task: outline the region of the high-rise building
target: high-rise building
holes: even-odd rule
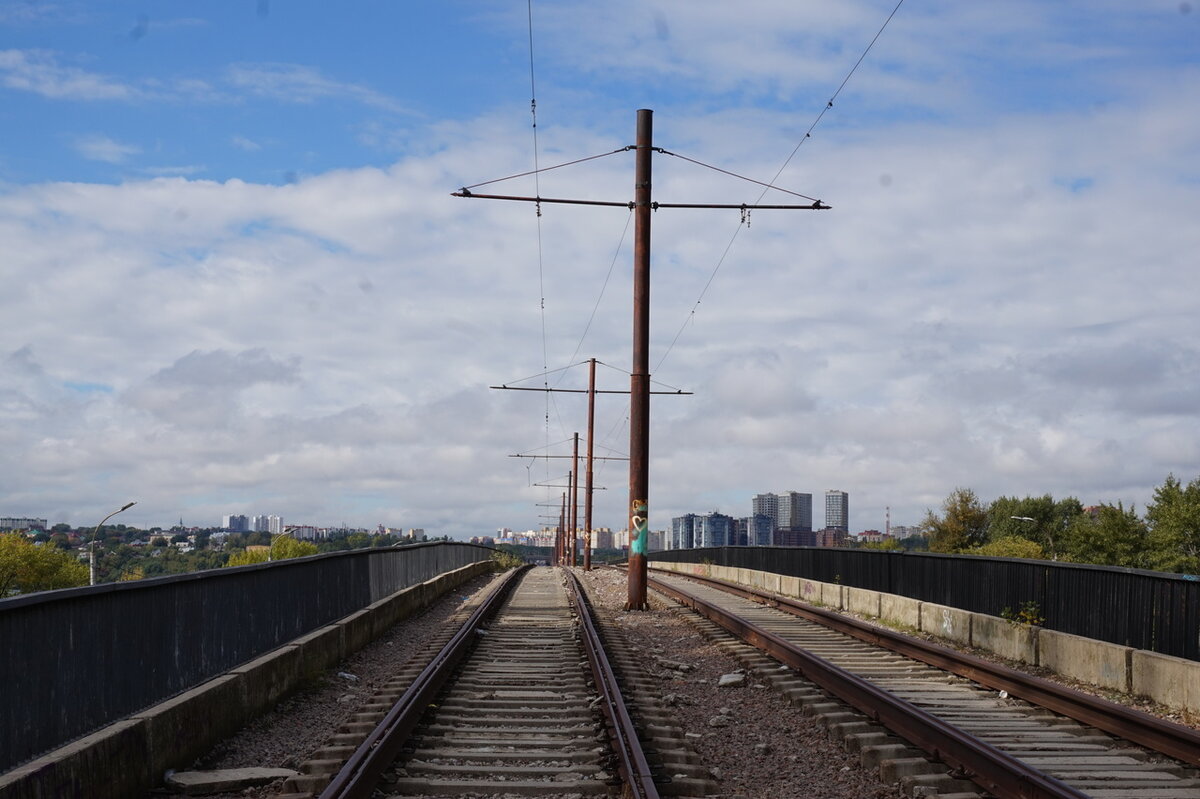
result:
[[[774,524],[771,518],[763,514],[756,514],[741,520],[745,528],[745,545],[752,546],[771,546],[773,542]]]
[[[668,538],[668,532],[664,530],[647,530],[647,551],[652,552],[661,551],[666,549],[666,542]]]
[[[812,531],[812,495],[807,493],[801,493],[794,491],[788,491],[777,495],[777,510],[776,529],[791,531]]]
[[[47,528],[47,520],[34,518],[4,517],[0,519],[0,530],[8,531],[13,530],[38,530],[45,531]]]
[[[825,496],[825,514],[826,528],[839,530],[847,533],[849,529],[848,518],[849,512],[848,493],[838,490],[827,490]]]
[[[232,532],[247,532],[251,531],[249,518],[245,515],[229,515],[222,518],[222,528]]]
[[[685,514],[684,516],[672,518],[672,524],[668,547],[672,550],[693,548],[695,545],[695,531],[697,516],[693,514]]]
[[[715,511],[709,514],[695,517],[695,546],[700,548],[729,546],[734,533],[734,519],[729,516]]]
[[[778,496],[771,493],[755,495],[752,500],[752,515],[765,515],[771,519],[772,530],[778,526],[779,517]]]

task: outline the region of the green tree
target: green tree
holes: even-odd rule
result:
[[[271,558],[275,560],[287,559],[318,554],[318,547],[313,542],[300,541],[290,536],[279,535],[273,540],[270,549]]]
[[[859,548],[869,550],[894,551],[903,551],[904,547],[896,538],[888,538],[878,542],[864,542]]]
[[[1146,568],[1149,543],[1146,524],[1138,515],[1133,507],[1125,509],[1119,501],[1116,505],[1102,505],[1092,514],[1081,514],[1074,519],[1064,538],[1064,558],[1075,562],[1115,566]]]
[[[118,581],[137,581],[145,578],[144,568],[139,565],[133,565],[120,572],[118,577]]]
[[[986,543],[988,514],[973,491],[967,488],[956,488],[942,504],[942,516],[929,509],[921,527],[923,533],[929,538],[929,551],[948,553],[960,552]]]
[[[88,568],[71,554],[58,549],[49,544],[36,545],[20,534],[6,533],[0,535],[0,597],[16,594],[86,585],[89,579]]]
[[[1150,568],[1179,573],[1200,574],[1200,476],[1185,486],[1171,473],[1162,486],[1156,488],[1153,501],[1147,506],[1146,518],[1150,528],[1150,551],[1147,558]]]
[[[993,501],[988,510],[989,540],[996,541],[1011,537],[1019,537],[1037,543],[1048,557],[1055,558],[1062,552],[1064,535],[1076,517],[1082,513],[1082,505],[1074,496],[1055,501],[1050,494],[1038,497],[1019,498],[1003,496]]]
[[[268,552],[264,549],[252,549],[250,550],[238,550],[231,553],[226,563],[226,567],[232,567],[249,565],[267,562],[268,558]]]
[[[1034,541],[1014,535],[993,540],[983,545],[970,550],[969,554],[994,557],[1037,559],[1045,559],[1046,555],[1041,545]]]

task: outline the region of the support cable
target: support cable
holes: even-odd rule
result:
[[[536,111],[536,92],[532,8],[532,0],[527,0],[530,70],[533,155],[534,169],[532,173],[535,184],[535,194],[540,196],[540,181],[539,148]],[[541,331],[542,337],[543,371],[548,371],[548,351],[546,326],[544,266],[541,216],[541,204],[535,204],[536,216]],[[551,395],[547,392],[545,405],[544,418],[545,440],[549,446]],[[548,388],[549,384],[547,379],[543,385]],[[547,479],[549,473],[547,464]]]
[[[834,102],[841,93],[903,4],[904,0],[899,0],[868,45],[811,124],[803,136],[785,160],[769,183],[758,185],[765,186],[754,204],[758,204],[769,190],[775,189],[785,191],[774,186],[779,178],[828,111],[833,108]],[[658,372],[690,321],[693,321],[699,306],[714,280],[742,229],[743,224],[739,223],[690,311],[653,371]],[[748,228],[748,217],[744,215],[742,221]],[[759,183],[747,178],[743,178],[753,183]],[[708,167],[720,171],[725,171],[714,167]],[[702,166],[709,165],[692,162]],[[736,177],[741,176],[725,172]]]
[[[576,348],[568,360],[573,361],[578,355],[582,347],[599,308],[614,270],[628,233],[633,214],[631,209],[627,216],[625,225],[605,278],[592,310]],[[556,386],[560,385],[566,374],[560,376]]]
[[[544,168],[537,168],[535,163],[534,170],[494,179],[462,187],[459,191],[466,196],[472,196],[469,190],[475,188],[531,175],[536,176],[543,172],[547,172],[566,167],[575,165],[629,151],[635,148],[629,145],[607,152],[581,158]]]

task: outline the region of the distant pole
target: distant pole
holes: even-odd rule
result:
[[[631,373],[630,405],[629,540],[627,611],[648,609],[647,594],[648,495],[649,481],[649,377],[651,194],[652,110],[640,109],[637,113],[634,216],[633,361]]]
[[[590,358],[588,402],[588,421],[586,466],[584,552],[584,571],[590,571],[591,567],[592,530],[593,486],[593,454],[596,358]]]
[[[563,491],[560,508],[559,535],[560,546],[559,547],[560,554],[559,565],[565,565],[566,561],[566,512],[567,492]],[[570,481],[570,475],[568,475],[568,481]]]
[[[571,551],[570,565],[574,568],[577,564],[578,512],[578,485],[579,435],[576,431],[574,438],[573,464],[571,486],[570,531]]]
[[[89,557],[89,585],[96,585],[96,568],[95,549],[96,541],[100,529],[107,520],[113,516],[126,510],[136,504],[136,502],[130,502],[104,517],[94,530],[90,546]]]

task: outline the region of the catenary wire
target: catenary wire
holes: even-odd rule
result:
[[[590,315],[574,351],[568,360],[573,362],[581,350],[598,310],[609,283],[625,241],[633,216],[632,209],[627,215],[626,222],[605,278]],[[556,386],[561,384],[565,374],[560,376]]]
[[[765,186],[755,202],[756,205],[768,191],[776,188],[775,184],[783,172],[794,158],[803,144],[811,137],[812,133],[828,111],[832,109],[835,101],[863,62],[903,4],[904,0],[898,1],[875,35],[824,106],[768,184],[758,184]],[[697,309],[716,277],[742,229],[742,225],[739,223],[692,307],[671,342],[653,370],[657,372],[673,349],[689,322],[693,320]]]
[[[535,185],[535,195],[540,195],[540,180],[539,149],[536,109],[536,90],[533,29],[532,0],[527,0],[531,99],[530,108],[531,112],[534,168],[532,174]],[[541,215],[540,203],[535,205],[538,259],[539,293],[539,306],[542,342],[543,371],[548,370],[548,349],[546,324],[544,266]],[[548,446],[550,433],[550,423],[551,395],[547,392],[544,411],[544,436]],[[543,386],[549,388],[547,379]],[[545,472],[549,475],[549,463]]]

